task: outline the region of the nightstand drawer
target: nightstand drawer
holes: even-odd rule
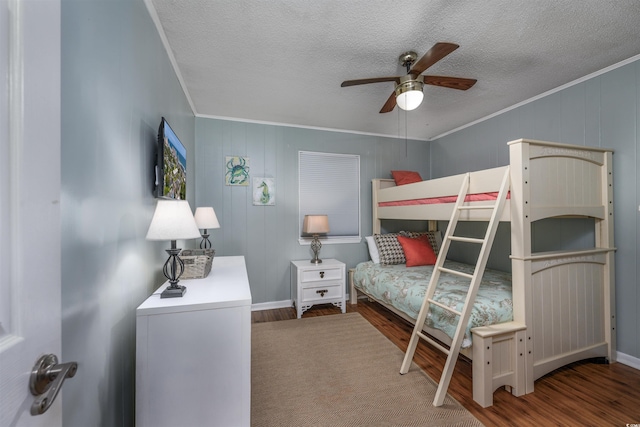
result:
[[[320,281],[341,280],[342,276],[343,268],[330,267],[325,269],[302,270],[300,273],[300,279],[301,283],[313,282]]]
[[[330,299],[341,298],[343,295],[341,287],[344,285],[340,282],[336,283],[319,284],[319,286],[310,287],[306,287],[302,289],[302,295],[301,302],[314,301],[325,299]]]

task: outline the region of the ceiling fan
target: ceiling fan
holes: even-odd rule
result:
[[[421,104],[423,97],[423,85],[427,84],[461,90],[466,90],[472,87],[477,80],[457,77],[445,76],[421,75],[424,71],[458,48],[460,46],[454,43],[438,42],[416,62],[417,53],[411,51],[403,53],[399,58],[400,63],[406,67],[407,74],[403,76],[383,77],[344,81],[340,87],[345,87],[364,84],[393,81],[397,86],[382,108],[379,113],[391,112],[396,105],[405,110],[413,110]]]

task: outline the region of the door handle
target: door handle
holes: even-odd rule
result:
[[[71,362],[59,364],[58,359],[53,353],[40,357],[33,367],[30,377],[29,384],[30,391],[36,398],[31,407],[31,415],[40,415],[47,411],[56,397],[65,379],[73,377],[76,373],[77,369],[77,362]]]

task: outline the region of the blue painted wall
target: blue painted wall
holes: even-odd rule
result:
[[[640,305],[640,281],[638,274],[640,240],[638,236],[640,187],[638,179],[640,132],[640,61],[635,61],[508,111],[489,119],[435,140],[431,142],[432,177],[504,165],[508,163],[507,141],[526,138],[614,149],[614,207],[616,262],[617,351],[636,359],[640,357],[640,315],[638,309]],[[593,244],[593,236],[586,231],[591,227],[588,221],[577,222],[569,230],[565,222],[550,221],[535,225],[534,250],[547,250],[555,245],[565,244],[571,247],[585,247]]]
[[[168,243],[146,241],[145,237],[155,206],[153,194],[153,168],[158,127],[162,116],[166,117],[188,149],[188,198],[194,206],[194,117],[159,38],[158,33],[142,1],[62,0],[62,75],[62,193],[61,197],[62,243],[62,360],[79,362],[78,374],[64,385],[63,422],[64,426],[133,426],[135,394],[135,310],[164,280],[160,268],[166,256],[164,250]]]
[[[428,142],[280,126],[221,120],[198,117],[196,121],[196,206],[214,206],[221,228],[210,231],[216,255],[245,255],[254,304],[290,301],[290,261],[312,257],[309,247],[298,244],[298,150],[360,155],[361,186],[361,228],[363,236],[370,235],[372,230],[371,209],[371,178],[390,177],[391,169],[407,169],[419,171],[424,178],[430,176]],[[233,155],[245,156],[250,159],[250,177],[274,177],[276,181],[276,206],[253,206],[251,187],[225,186],[225,157]],[[320,258],[336,258],[346,263],[348,269],[369,258],[365,241],[357,244],[323,244]]]

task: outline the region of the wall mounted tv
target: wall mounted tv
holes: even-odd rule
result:
[[[187,165],[186,156],[186,149],[163,116],[159,129],[158,136],[158,157],[156,169],[156,197],[163,198],[170,198],[184,200],[186,199],[186,169]]]

